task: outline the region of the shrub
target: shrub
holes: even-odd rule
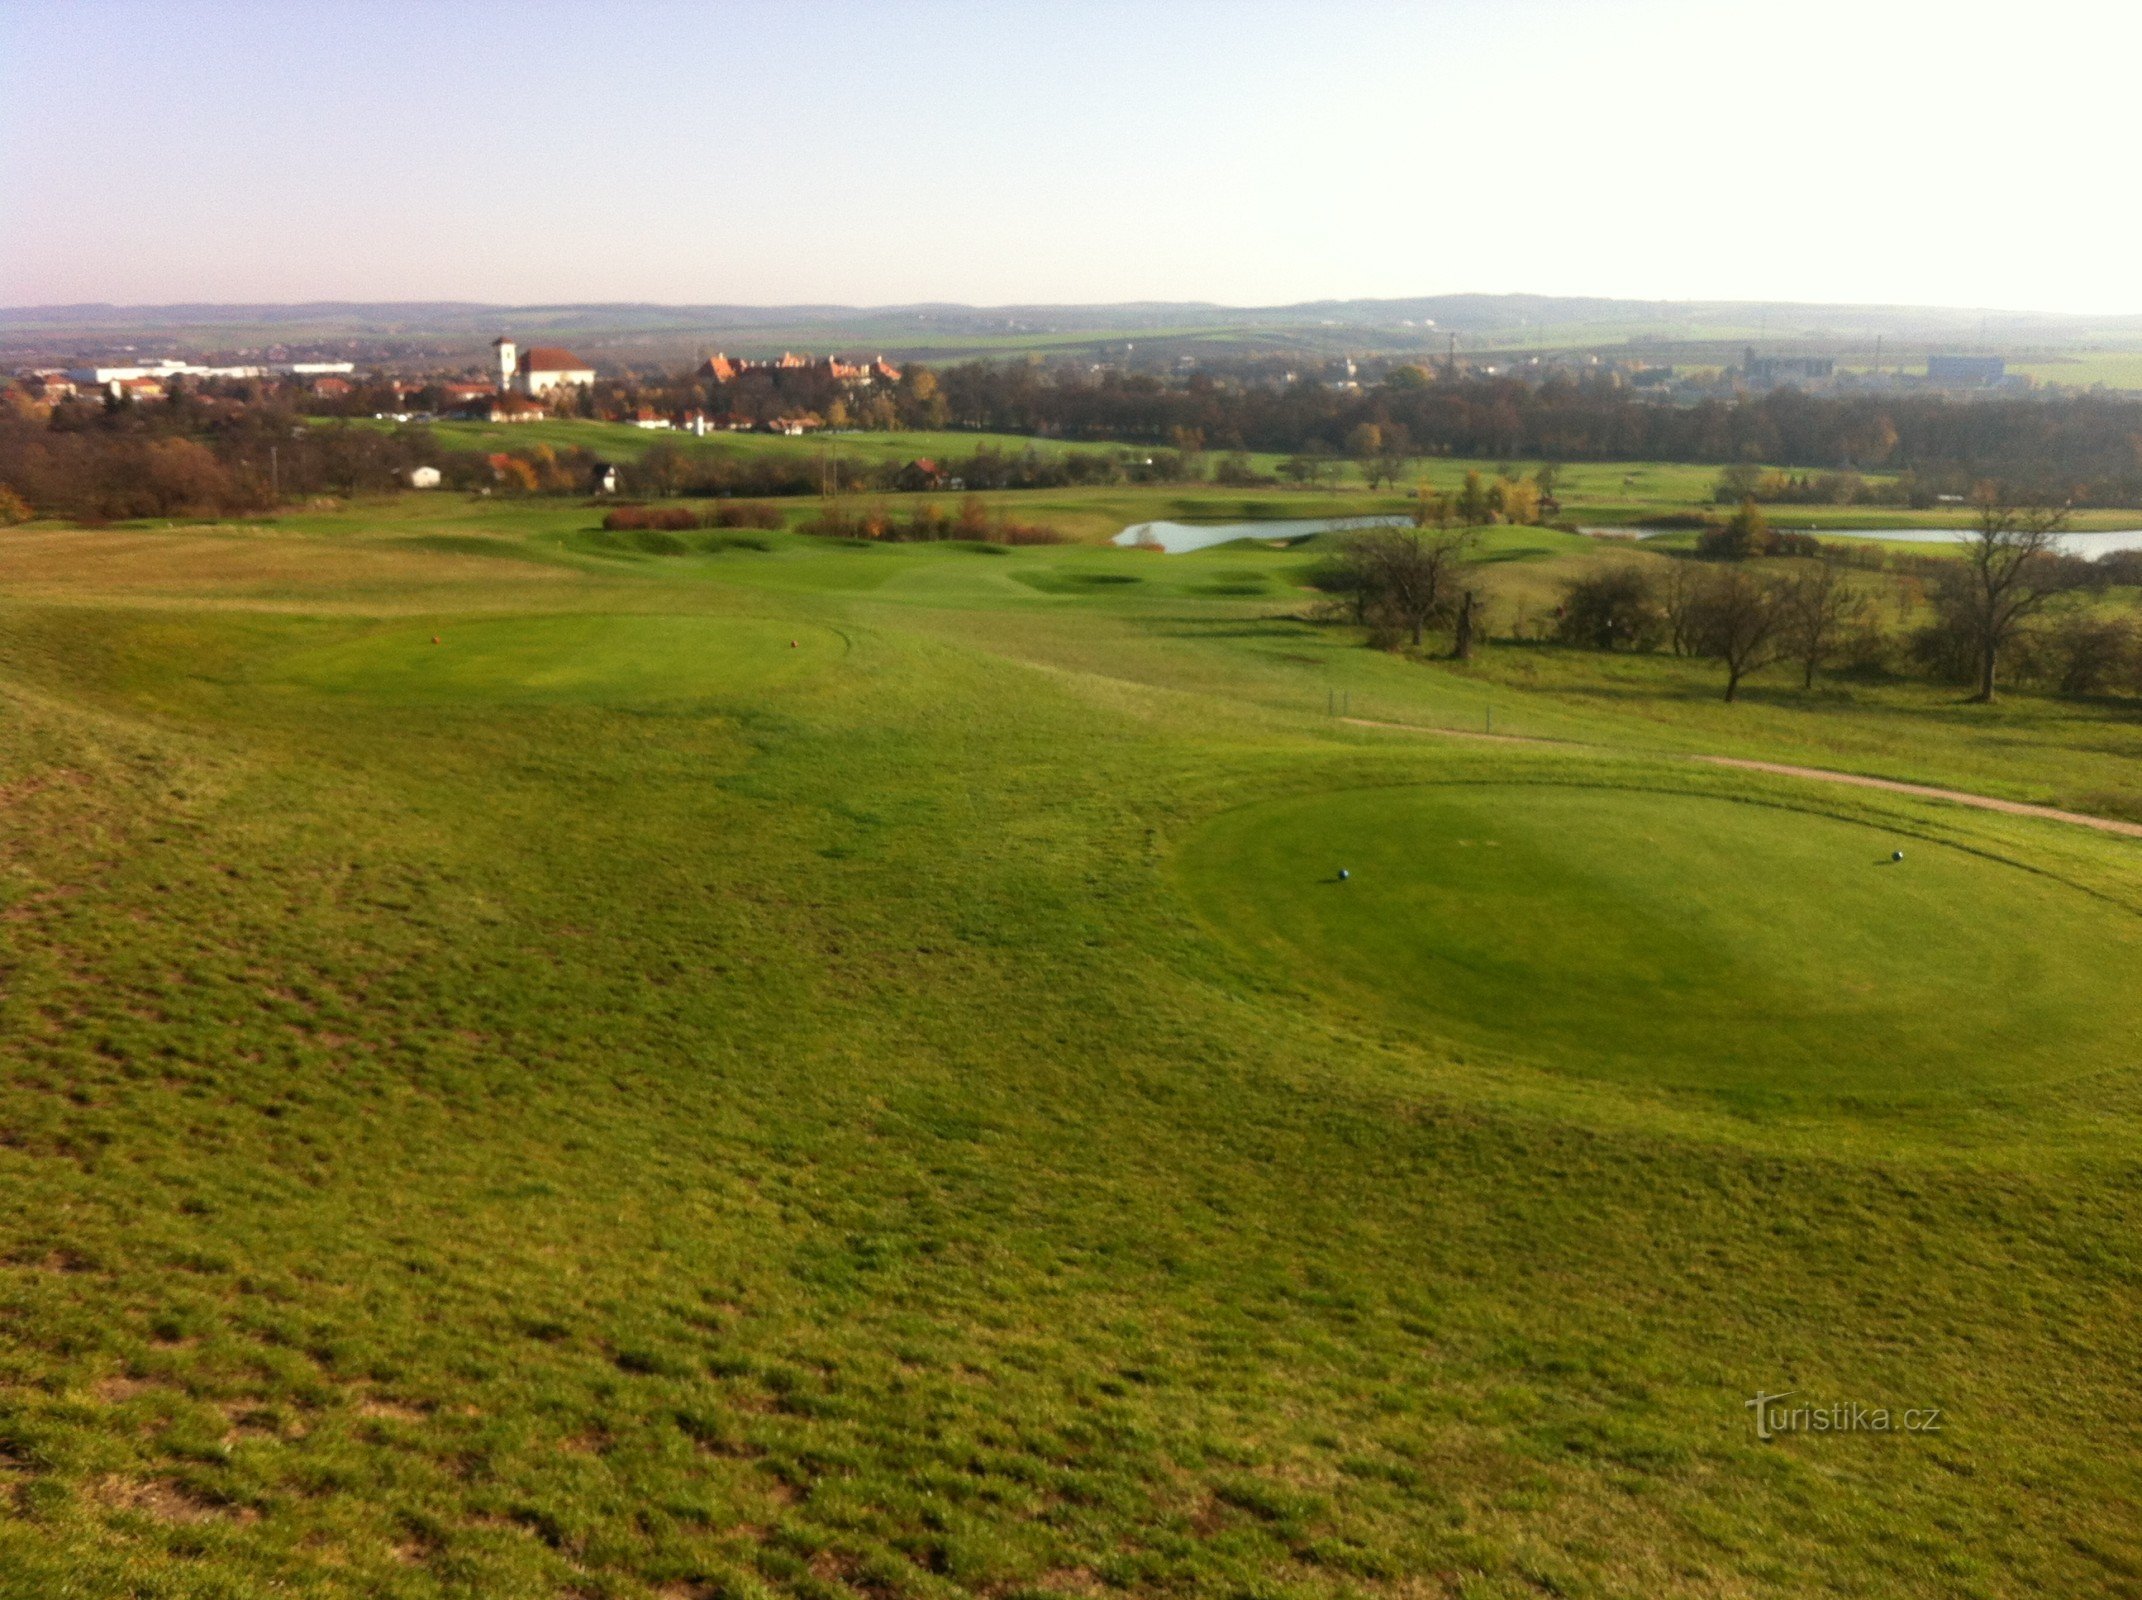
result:
[[[778,508],[761,503],[742,502],[725,504],[703,510],[683,505],[618,505],[606,513],[602,526],[606,531],[633,531],[656,530],[674,532],[721,528],[779,528],[783,517]]]
[[[604,516],[603,527],[606,531],[631,531],[654,530],[679,531],[696,529],[700,525],[698,514],[686,506],[627,506],[614,509]]]
[[[825,536],[893,542],[929,542],[951,540],[993,545],[1039,545],[1065,542],[1065,535],[1049,525],[1018,523],[999,514],[992,516],[982,502],[971,497],[953,514],[930,502],[915,503],[902,520],[881,504],[858,511],[845,511],[835,507],[824,508],[805,527],[804,531]]]
[[[1651,574],[1633,564],[1621,564],[1576,578],[1566,585],[1555,628],[1556,637],[1563,642],[1604,650],[1624,649],[1655,650],[1666,635],[1666,618]]]

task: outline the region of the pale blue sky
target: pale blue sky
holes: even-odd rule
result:
[[[1882,301],[2142,312],[2131,76],[2142,36],[2138,7],[2065,0],[2019,5],[1876,0],[1696,5],[1688,0],[1388,0],[925,3],[391,0],[0,0],[0,303],[402,299],[993,303],[1195,298],[1242,304],[1467,290]]]

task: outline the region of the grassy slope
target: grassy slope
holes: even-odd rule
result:
[[[1551,1048],[1496,1053],[1262,957],[1245,927],[1214,926],[1178,876],[1241,807],[1392,784],[1581,785],[1615,797],[1661,790],[1763,799],[1754,836],[1788,852],[1802,811],[2017,862],[2116,919],[2142,900],[2134,846],[2050,825],[1681,766],[1642,751],[1726,747],[1792,759],[1852,750],[1905,775],[2065,795],[2073,772],[2133,792],[2134,725],[2122,712],[2015,701],[1996,726],[1901,690],[1763,695],[1731,714],[1677,668],[1502,650],[1465,675],[1368,654],[1291,619],[1301,553],[1241,547],[1176,559],[1105,550],[831,549],[803,538],[667,561],[599,553],[584,510],[415,501],[270,529],[12,533],[3,540],[5,1050],[0,1137],[0,1594],[602,1594],[1054,1592],[1612,1594],[2121,1592],[2139,1566],[2132,1066],[1903,1103],[1793,1086],[1738,1096],[1567,1072]],[[1757,1388],[1949,1412],[1941,1436],[1754,1441],[1740,1402]],[[1493,696],[1502,725],[1594,741],[1596,750],[1481,746],[1333,724],[1319,714],[1334,690],[1392,721],[1469,723]],[[1588,552],[1554,534],[1500,535],[1517,591]]]

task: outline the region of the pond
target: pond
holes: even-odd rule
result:
[[[1872,540],[1923,543],[1960,543],[1975,537],[1975,530],[1963,528],[1912,528],[1794,529],[1813,533],[1822,539],[1842,541]],[[2059,547],[2066,553],[2092,558],[2113,552],[2142,549],[2142,529],[2070,532],[2058,536]],[[1578,531],[1593,536],[1650,538],[1664,536],[1677,530],[1635,527],[1583,527]]]
[[[1411,518],[1404,516],[1357,516],[1314,519],[1285,519],[1217,524],[1191,524],[1159,520],[1130,525],[1113,537],[1112,543],[1118,546],[1156,548],[1167,554],[1186,553],[1244,539],[1291,539],[1319,533],[1369,527],[1409,525]]]

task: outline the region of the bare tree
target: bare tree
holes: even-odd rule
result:
[[[1702,581],[1700,570],[1687,560],[1675,559],[1670,562],[1664,582],[1658,586],[1660,606],[1664,616],[1671,653],[1677,657],[1689,655],[1694,651],[1693,628]]]
[[[1845,582],[1839,563],[1818,558],[1795,564],[1801,569],[1788,583],[1784,593],[1784,649],[1802,668],[1803,690],[1811,690],[1818,673],[1836,653],[1843,632],[1864,611],[1864,598]]]
[[[2069,508],[2040,501],[2015,502],[1997,485],[1982,482],[1973,493],[1977,525],[1964,551],[1969,574],[1963,592],[1977,663],[1976,704],[1995,700],[1999,658],[2018,630],[2062,585],[2056,538],[2069,521]]]
[[[1452,658],[1459,661],[1468,661],[1472,659],[1480,601],[1478,593],[1469,587],[1464,589],[1456,609]]]
[[[1408,634],[1414,647],[1420,646],[1426,628],[1445,619],[1458,600],[1458,575],[1470,557],[1477,538],[1469,532],[1428,533],[1414,528],[1377,528],[1353,536],[1344,545],[1333,584],[1350,592],[1358,619]]]
[[[1731,704],[1744,677],[1775,660],[1783,647],[1789,613],[1789,591],[1777,577],[1736,567],[1710,572],[1701,583],[1692,619],[1696,653],[1722,662],[1728,675],[1724,699]]]

